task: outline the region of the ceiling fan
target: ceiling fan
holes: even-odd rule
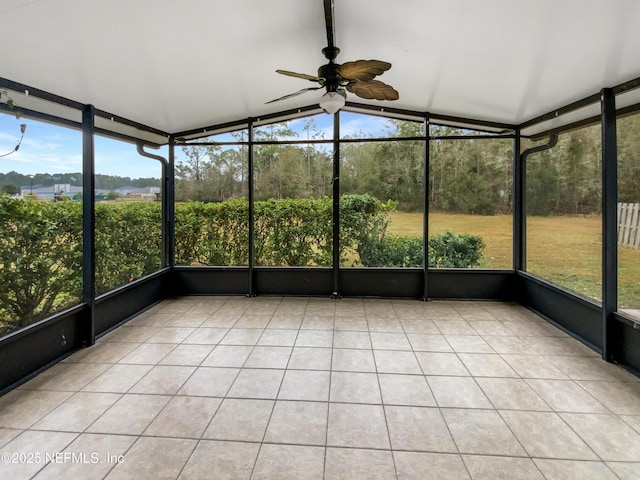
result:
[[[307,88],[298,91],[267,102],[270,103],[294,97],[309,91],[326,89],[326,93],[321,98],[319,104],[326,113],[335,113],[346,103],[346,91],[365,99],[388,100],[396,100],[400,97],[398,93],[393,87],[373,78],[382,74],[391,68],[391,63],[378,60],[360,60],[338,64],[334,61],[341,50],[334,45],[333,20],[333,0],[324,0],[325,20],[328,46],[323,48],[322,52],[329,62],[319,68],[317,76],[305,74],[284,70],[275,70],[280,74],[308,80],[319,84],[319,86]]]

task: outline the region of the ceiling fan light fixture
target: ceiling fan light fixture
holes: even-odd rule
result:
[[[324,94],[319,101],[319,105],[326,113],[330,114],[334,114],[344,106],[346,102],[346,93],[344,89],[338,89],[335,91],[329,91]]]

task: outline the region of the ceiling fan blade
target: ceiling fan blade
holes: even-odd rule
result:
[[[323,79],[319,77],[300,73],[290,71],[282,70],[276,70],[277,73],[282,74],[288,76],[305,79],[311,81],[317,82],[321,82]]]
[[[380,75],[391,68],[392,64],[391,63],[378,60],[358,60],[356,61],[344,63],[337,68],[338,74],[344,79],[355,81],[364,81],[364,82],[372,80],[375,76]]]
[[[385,100],[397,100],[399,97],[399,93],[391,86],[377,80],[371,80],[369,81],[362,81],[350,83],[346,88],[350,92],[362,98],[368,99]]]
[[[308,88],[302,89],[298,91],[284,96],[267,102],[265,104],[273,103],[279,101],[294,97],[307,92],[308,91],[318,90],[324,88],[322,87],[312,87]]]

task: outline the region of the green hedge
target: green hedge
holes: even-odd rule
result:
[[[80,202],[45,202],[12,198],[7,195],[0,195],[0,333],[12,331],[80,302],[82,286],[82,206]],[[96,205],[96,294],[105,293],[156,271],[161,267],[161,206],[154,202],[100,203]],[[296,266],[330,266],[332,261],[332,198],[271,200],[254,202],[255,265]],[[182,265],[248,265],[248,204],[245,198],[218,203],[189,202],[175,205],[176,263]],[[389,213],[395,206],[394,202],[383,203],[369,195],[344,195],[340,204],[341,234],[341,265],[377,267],[422,267],[422,239],[388,235]],[[477,266],[481,263],[483,243],[482,238],[469,235],[456,235],[449,232],[429,239],[429,266],[462,268]]]

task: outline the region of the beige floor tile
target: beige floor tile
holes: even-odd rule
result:
[[[369,332],[378,332],[399,333],[404,333],[403,327],[399,320],[395,318],[380,318],[370,317],[367,321],[369,328]]]
[[[495,352],[483,338],[477,335],[444,335],[445,339],[451,346],[453,350],[458,353],[476,353],[495,354]]]
[[[526,456],[526,452],[500,416],[495,410],[450,409],[442,409],[442,413],[460,453],[486,455],[499,455],[517,457]]]
[[[556,413],[548,412],[500,411],[503,418],[531,457],[536,457],[556,459],[588,460],[597,460],[596,455]]]
[[[530,379],[526,381],[536,393],[554,410],[560,412],[589,413],[611,413],[608,409],[576,383],[571,380],[556,380]]]
[[[560,413],[560,415],[587,444],[605,461],[640,461],[640,435],[618,417],[614,415],[596,414]]]
[[[279,443],[303,445],[313,445],[324,446],[326,442],[328,403],[316,402],[284,401],[277,401],[269,422],[264,440],[267,443]]]
[[[212,328],[222,328],[229,329],[234,327],[241,315],[241,313],[235,313],[227,314],[216,312],[209,316],[204,322],[199,325],[199,327]]]
[[[180,475],[179,480],[249,480],[260,448],[260,443],[249,443],[214,441],[202,440],[198,445]]]
[[[356,479],[379,480],[396,480],[396,475],[394,463],[391,451],[342,448],[337,448],[331,447],[326,450],[325,472],[324,477],[325,480],[345,480]]]
[[[357,349],[371,349],[371,342],[369,332],[351,331],[336,331],[334,335],[333,346],[334,348]]]
[[[334,329],[337,333],[337,331],[359,331],[368,332],[369,328],[367,320],[364,315],[360,316],[353,316],[348,316],[350,317],[338,316],[335,317]]]
[[[505,377],[518,378],[518,374],[497,354],[463,353],[459,353],[458,356],[472,375],[476,377]]]
[[[500,480],[545,479],[640,478],[640,379],[614,365],[601,362],[598,354],[519,305],[496,302],[418,301],[308,298],[184,297],[170,299],[156,306],[13,391],[0,398],[0,448],[20,447],[78,454],[109,452],[124,456],[122,464],[103,462],[99,466],[55,463],[16,470],[0,464],[0,478],[100,478],[251,478],[364,478]]]
[[[380,350],[400,350],[411,351],[412,348],[405,334],[403,333],[377,332],[371,332],[370,335],[373,349]]]
[[[126,452],[136,440],[136,436],[91,434],[82,434],[58,455],[57,460],[50,463],[33,478],[39,480],[55,480],[63,478],[84,479],[101,479],[119,462],[123,462]]]
[[[616,480],[618,477],[602,462],[564,460],[538,459],[533,460],[542,472],[547,480],[582,480],[586,479],[593,480]]]
[[[392,302],[387,300],[369,299],[365,299],[364,303],[365,309],[365,313],[368,320],[369,318],[376,319],[395,319],[397,315],[393,306]]]
[[[426,406],[436,406],[436,402],[424,376],[420,375],[384,374],[378,374],[383,403],[387,405]]]
[[[180,314],[162,313],[155,313],[148,311],[146,311],[126,323],[126,326],[158,326],[160,327],[168,325],[175,320],[181,316]]]
[[[413,305],[407,304],[404,300],[400,300],[400,302],[394,301],[393,303],[396,314],[401,323],[404,321],[419,320],[423,320],[425,317],[425,311],[423,305]]]
[[[33,429],[40,430],[51,430],[75,432],[82,432],[97,419],[121,397],[121,394],[102,393],[78,392],[57,407],[32,426]]]
[[[382,399],[377,375],[373,373],[339,372],[333,372],[331,376],[330,401],[335,402],[353,403],[382,404]]]
[[[458,451],[453,441],[446,424],[439,409],[426,407],[384,406],[385,409],[392,449],[397,450],[422,451],[436,453],[457,453]]]
[[[435,398],[437,403],[440,407],[461,408],[492,408],[491,404],[473,378],[463,377],[428,376],[427,380]]]
[[[209,439],[262,442],[274,405],[274,401],[268,400],[242,399],[235,399],[227,398],[222,402],[205,432],[203,438]]]
[[[195,331],[195,328],[191,327],[181,327],[173,326],[171,327],[163,327],[158,329],[156,334],[146,341],[149,343],[162,343],[177,344],[183,341]]]
[[[94,345],[80,350],[63,361],[66,363],[76,362],[89,363],[116,363],[121,359],[140,345],[139,343],[116,343],[98,342]]]
[[[288,369],[311,370],[331,370],[332,356],[332,349],[328,348],[312,347],[294,347],[287,367]]]
[[[320,480],[323,478],[324,458],[324,447],[280,445],[263,444],[260,450],[251,480],[270,480],[274,479],[283,480]]]
[[[121,479],[139,480],[143,478],[164,479],[177,478],[195,448],[197,444],[196,440],[140,437],[125,455],[123,462],[116,465],[106,478],[110,480]]]
[[[130,389],[129,393],[139,393],[152,394],[169,395],[176,394],[189,378],[196,370],[196,367],[190,366],[177,366],[161,365],[154,367],[135,385]]]
[[[476,335],[477,333],[470,325],[467,321],[463,320],[450,320],[434,319],[435,324],[439,330],[440,333],[446,335]]]
[[[448,454],[426,453],[394,451],[393,454],[399,480],[471,480],[459,454]]]
[[[332,314],[325,313],[325,315],[318,315],[314,313],[310,313],[307,311],[304,316],[300,327],[301,330],[309,330],[332,331],[334,330],[334,326],[335,320]],[[309,307],[306,309],[309,310]]]
[[[407,319],[401,318],[400,321],[402,325],[404,330],[407,334],[411,333],[422,334],[440,334],[439,330],[433,321],[425,318],[419,319]]]
[[[637,480],[640,476],[640,463],[612,462],[607,462],[608,467],[615,473],[616,473],[621,480]]]
[[[341,302],[336,302],[335,309],[335,316],[352,316],[365,317],[365,309],[363,300],[358,298],[344,298],[339,301]]]
[[[254,347],[244,366],[248,368],[259,368],[282,369],[286,368],[292,351],[292,347],[268,346],[258,346],[260,345]]]
[[[282,313],[276,312],[267,327],[267,330],[272,329],[291,329],[296,330],[300,328],[302,321],[304,311],[304,307],[302,307],[301,312],[295,312],[295,309],[289,312],[284,309]]]
[[[544,478],[532,460],[528,458],[523,458],[492,456],[470,455],[463,455],[462,457],[473,480],[544,480]]]
[[[216,345],[209,355],[202,361],[202,366],[231,367],[242,367],[252,351],[254,347],[246,345]]]
[[[198,313],[194,311],[193,313],[187,312],[170,321],[167,325],[173,327],[178,327],[187,328],[189,327],[194,328],[202,326],[205,327],[214,327],[219,325],[207,325],[206,323],[208,319],[212,316],[206,312]]]
[[[321,401],[328,401],[329,397],[330,383],[330,372],[326,371],[318,371],[286,370],[278,396],[279,400],[298,400]]]
[[[374,357],[377,371],[380,373],[418,374],[423,374],[414,352],[404,351],[374,350]]]
[[[233,368],[203,367],[199,367],[185,383],[179,391],[178,395],[197,396],[222,397],[226,395],[237,376],[240,370]]]
[[[246,313],[240,317],[234,327],[237,328],[243,328],[262,329],[266,328],[271,318],[272,313],[268,314],[256,314]]]
[[[41,391],[33,390],[21,390],[17,389],[10,392],[0,398],[0,427],[6,428],[23,429],[28,428],[71,396],[72,392]]]
[[[242,369],[235,380],[228,393],[228,397],[243,398],[270,399],[275,399],[278,395],[279,388],[285,371],[272,369]]]
[[[158,363],[161,365],[192,366],[199,366],[211,352],[214,347],[211,345],[179,345],[174,349]]]
[[[637,432],[640,433],[640,416],[638,415],[619,415],[620,418],[629,425]]]
[[[200,438],[223,400],[219,398],[180,396],[175,396],[155,418],[144,432],[144,435],[151,436],[189,438]]]
[[[320,330],[300,330],[296,340],[295,346],[302,347],[332,347],[333,341],[333,331],[327,330],[328,331]]]
[[[509,329],[501,322],[497,320],[488,320],[472,321],[468,320],[475,331],[479,334],[485,336],[510,336],[514,333]]]
[[[142,344],[130,353],[121,359],[118,363],[125,364],[149,364],[154,365],[158,363],[173,350],[176,346],[175,344],[161,343],[147,343]]]
[[[553,364],[568,377],[574,380],[598,380],[603,381],[612,380],[611,374],[601,366],[605,364],[601,359],[592,357],[568,356],[546,356],[547,360]]]
[[[24,431],[21,429],[16,429],[0,428],[0,448]]]
[[[89,363],[60,363],[43,372],[25,384],[20,387],[21,389],[66,391],[77,391],[81,389],[98,376],[106,371],[111,366],[107,364]]]
[[[137,365],[118,364],[114,365],[82,389],[83,391],[94,392],[102,392],[125,393],[150,371],[153,367],[150,365]]]
[[[539,355],[530,355],[502,354],[502,358],[523,378],[561,379],[569,379],[566,375],[555,366],[543,357]]]
[[[102,341],[118,343],[140,343],[146,341],[158,332],[156,327],[137,327],[124,325],[101,338]]]
[[[376,367],[372,350],[344,349],[333,348],[332,370],[335,371],[360,372],[376,372]]]
[[[221,342],[229,330],[225,328],[216,328],[202,327],[197,329],[184,339],[183,343],[188,344],[215,345]]]
[[[298,330],[288,329],[266,329],[261,336],[258,342],[258,345],[271,346],[294,346],[296,338],[298,334]]]
[[[640,415],[640,385],[634,382],[612,382],[608,381],[604,382],[596,381],[578,381],[577,383],[587,390],[593,396],[613,412],[617,414]]]
[[[526,336],[521,338],[541,355],[562,356],[587,356],[598,357],[597,353],[574,338],[568,337],[528,337]]]
[[[470,374],[468,370],[464,365],[457,354],[453,353],[425,352],[416,352],[415,354],[425,375],[436,375],[459,376],[469,376]]]
[[[533,355],[537,355],[537,352],[518,337],[514,336],[487,336],[483,337],[487,344],[496,352],[500,354],[510,354]]]
[[[344,404],[331,403],[329,407],[329,418],[327,438],[327,445],[332,446],[380,449],[390,449],[389,439],[383,407],[378,405]]]
[[[111,434],[140,435],[147,427],[170,400],[171,396],[151,395],[125,394],[86,430],[87,432]]]
[[[3,447],[0,451],[3,461],[0,462],[0,478],[16,480],[29,479],[41,469],[50,461],[50,456],[62,451],[77,437],[77,433],[25,431]]]
[[[439,352],[454,352],[450,344],[443,335],[437,334],[407,333],[407,336],[414,351]]]
[[[504,326],[520,337],[526,336],[558,337],[566,337],[566,334],[556,327],[539,319],[535,320],[531,319],[520,319],[514,320],[503,321]]]
[[[251,346],[256,345],[264,330],[257,328],[233,328],[219,341],[220,345],[249,345]]]
[[[477,378],[476,380],[495,408],[503,410],[521,410],[550,411],[551,409],[547,404],[529,385],[524,379],[502,378]]]

